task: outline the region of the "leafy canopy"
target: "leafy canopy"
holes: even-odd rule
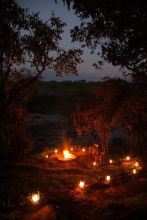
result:
[[[92,52],[96,51],[98,55],[98,62],[93,65],[99,68],[106,61],[116,66],[120,66],[123,72],[130,73],[135,81],[146,83],[147,81],[147,16],[147,1],[143,0],[129,0],[125,1],[121,0],[79,0],[63,0],[63,2],[72,7],[77,15],[81,20],[81,24],[77,26],[71,31],[71,35],[74,41],[80,41],[83,47],[87,46],[91,48]]]

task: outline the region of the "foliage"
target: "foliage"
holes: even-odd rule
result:
[[[147,45],[146,41],[147,37],[147,2],[144,0],[139,1],[139,0],[134,1],[130,0],[124,2],[123,0],[113,0],[109,1],[95,0],[63,0],[67,5],[72,7],[77,15],[81,20],[81,24],[77,26],[71,31],[71,35],[74,41],[80,41],[83,47],[87,46],[91,48],[92,53],[96,50],[97,54],[101,56],[101,58],[98,58],[98,62],[93,65],[100,68],[104,61],[106,61],[116,66],[120,66],[123,71],[131,74],[135,82],[141,83],[146,85],[147,79]]]
[[[119,80],[109,80],[95,87],[96,99],[89,106],[86,102],[84,106],[79,103],[76,112],[75,110],[74,117],[75,125],[79,134],[83,132],[88,133],[95,128],[100,138],[100,142],[105,150],[106,150],[108,146],[112,128],[114,128],[118,126],[122,126],[128,130],[129,130],[130,134],[132,138],[132,143],[131,143],[134,148],[139,146],[144,147],[145,134],[146,130],[146,120],[147,116],[146,107],[146,100],[147,96],[144,92],[144,96],[136,90],[132,84],[118,79]]]
[[[62,73],[70,74],[69,73],[77,74],[77,70],[76,67],[78,63],[82,62],[81,57],[82,52],[78,49],[71,49],[67,52],[60,48],[59,45],[65,24],[58,18],[53,15],[48,21],[41,20],[38,13],[29,14],[27,10],[22,8],[13,0],[2,0],[0,11],[1,16],[0,23],[0,131],[0,144],[3,146],[11,146],[12,141],[14,145],[14,140],[21,136],[19,131],[26,128],[26,115],[25,104],[30,97],[32,92],[33,84],[36,81],[41,77],[42,72],[46,69],[52,69],[56,71],[58,75],[62,75]],[[16,120],[19,125],[17,128]]]

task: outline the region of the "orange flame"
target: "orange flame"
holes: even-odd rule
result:
[[[64,150],[63,153],[65,161],[66,160],[71,158],[71,155],[68,150]]]

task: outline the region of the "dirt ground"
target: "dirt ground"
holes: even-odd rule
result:
[[[122,218],[126,218],[127,214],[130,215],[136,211],[136,205],[138,209],[138,203],[133,205],[130,203],[135,203],[135,196],[137,201],[141,203],[145,201],[139,201],[147,191],[146,185],[147,183],[147,178],[143,175],[142,168],[139,169],[137,175],[132,175],[131,172],[132,164],[135,164],[136,158],[132,159],[130,163],[124,162],[122,161],[118,164],[116,160],[113,165],[108,164],[93,166],[93,161],[88,153],[82,153],[78,151],[72,152],[78,157],[74,160],[66,161],[62,161],[58,160],[58,154],[54,155],[49,155],[49,158],[47,160],[49,167],[49,172],[58,175],[59,181],[61,177],[67,175],[65,178],[68,183],[66,183],[66,191],[60,194],[59,199],[57,197],[57,207],[59,208],[52,207],[53,204],[46,206],[39,211],[44,212],[44,218],[42,215],[41,219],[46,219],[51,215],[53,220],[53,212],[54,214],[54,219],[97,219],[98,216],[103,216],[102,219],[113,219]],[[104,179],[106,174],[112,174],[112,179],[110,183],[106,183]],[[78,186],[80,180],[85,180],[85,188],[81,190]],[[28,219],[33,219],[34,213]],[[145,204],[139,204],[140,208]],[[49,212],[51,206],[53,210]],[[37,216],[35,215],[34,219],[37,219]],[[118,211],[120,216],[117,216]],[[75,182],[73,184],[73,178]],[[72,184],[73,188],[70,188]]]
[[[147,186],[146,164],[139,158],[135,158],[131,159],[131,162],[123,162],[123,159],[116,161],[112,164],[107,163],[100,165],[93,166],[93,160],[87,152],[85,153],[77,150],[71,153],[76,154],[77,158],[73,160],[65,161],[58,160],[58,154],[48,152],[48,158],[46,158],[46,152],[31,160],[19,162],[20,163],[11,164],[11,168],[7,168],[6,163],[2,164],[3,172],[0,185],[1,192],[1,196],[4,196],[4,189],[11,203],[13,200],[14,207],[9,210],[9,214],[3,211],[1,206],[0,219],[41,220],[63,220],[70,220],[75,219],[79,220],[116,219],[147,219],[146,207],[147,207]],[[37,190],[39,190],[41,197],[39,204],[33,205],[27,196]],[[133,176],[132,171],[136,160],[142,165],[137,170],[137,174]],[[85,181],[85,187],[82,189],[79,188],[79,181],[83,181]],[[111,181],[107,182],[105,179],[106,175],[111,175]],[[5,199],[1,197],[2,205]],[[6,168],[9,174],[9,178],[6,172]],[[16,203],[16,198],[20,202]],[[5,210],[7,209],[7,205],[5,205]]]

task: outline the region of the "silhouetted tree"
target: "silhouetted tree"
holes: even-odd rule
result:
[[[146,136],[147,126],[147,97],[146,93],[143,93],[139,91],[134,91],[134,88],[133,91],[125,98],[124,102],[120,103],[120,105],[116,112],[115,116],[112,120],[114,124],[120,124],[128,130],[130,134],[131,140],[130,146],[131,148],[130,150],[135,154],[143,152],[146,147],[145,136]]]
[[[138,83],[142,85],[147,85],[147,1],[143,0],[129,0],[125,1],[121,0],[105,0],[107,1],[99,0],[63,0],[63,2],[72,7],[77,15],[81,20],[81,24],[77,26],[71,31],[71,35],[74,41],[80,41],[83,47],[87,46],[91,48],[92,52],[96,51],[98,55],[102,55],[98,58],[98,62],[93,65],[99,67],[106,61],[116,66],[120,66],[123,71],[130,73],[133,78],[134,82]]]
[[[102,149],[104,152],[108,152],[108,147],[111,131],[113,127],[117,126],[118,120],[114,125],[114,121],[112,120],[120,106],[120,104],[124,101],[125,97],[129,94],[129,86],[127,82],[120,80],[109,80],[107,81],[102,83],[97,86],[94,87],[94,91],[93,91],[96,95],[96,97],[94,101],[93,99],[93,103],[89,104],[85,103],[84,105],[78,104],[76,112],[75,110],[74,117],[75,125],[79,134],[83,132],[85,133],[89,133],[94,129],[96,130],[99,136],[101,145],[102,145]]]
[[[130,146],[130,150],[135,154],[143,152],[146,147],[146,143],[145,141],[146,137],[147,125],[147,96],[145,91],[144,93],[134,86],[134,84],[121,80],[109,80],[98,85],[96,86],[94,90],[96,97],[92,104],[90,105],[86,103],[82,105],[79,103],[75,112],[74,117],[75,125],[79,134],[83,133],[88,133],[95,128],[100,138],[100,142],[105,152],[109,151],[108,150],[108,146],[111,132],[112,128],[119,126],[123,127],[129,131],[131,141]]]
[[[1,17],[0,20],[0,146],[10,149],[9,148],[17,143],[21,144],[18,139],[21,135],[23,127],[25,128],[22,123],[19,127],[20,118],[24,117],[23,121],[26,121],[26,114],[21,113],[26,111],[24,107],[29,95],[30,91],[34,82],[40,78],[43,71],[47,69],[54,69],[58,75],[62,75],[62,73],[68,74],[70,73],[77,74],[76,65],[82,61],[80,57],[82,52],[78,49],[72,49],[66,52],[61,48],[59,47],[59,43],[65,24],[58,18],[53,15],[47,22],[40,19],[38,13],[29,14],[27,10],[22,8],[13,0],[2,0],[0,10]],[[15,142],[14,139],[17,139]]]

